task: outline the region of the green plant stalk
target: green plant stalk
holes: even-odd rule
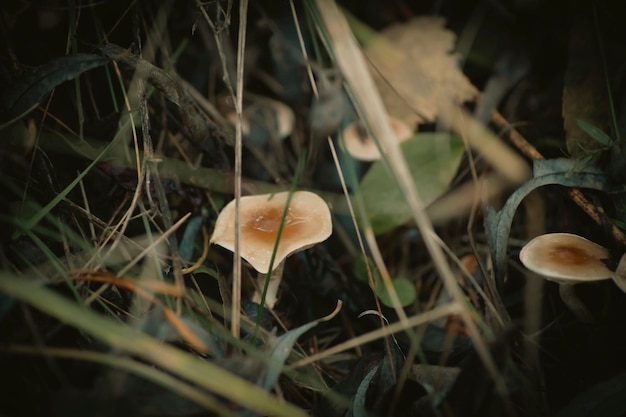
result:
[[[136,165],[135,160],[127,155],[117,148],[110,148],[102,142],[87,138],[84,143],[79,143],[77,137],[68,137],[52,131],[42,131],[42,139],[39,145],[46,151],[80,156],[89,159],[99,158],[100,162],[108,161],[130,169],[135,169]],[[187,162],[159,155],[159,175],[163,178],[173,179],[191,185],[207,189],[219,193],[232,194],[234,177],[225,171],[203,167],[192,167]],[[286,190],[284,186],[255,180],[245,179],[243,184],[246,194],[257,194],[282,192]],[[311,190],[323,197],[336,213],[341,213],[346,208],[343,202],[344,196],[336,193]],[[106,148],[108,152],[103,156],[99,156]]]
[[[260,302],[257,313],[257,318],[253,335],[253,340],[255,340],[259,329],[264,305],[272,273],[278,247],[284,227],[285,220],[287,216],[292,196],[295,191],[301,175],[304,170],[305,163],[307,156],[306,148],[300,156],[294,177],[291,184],[287,200],[284,207],[271,256],[268,271],[262,293]]]
[[[251,410],[267,415],[304,417],[308,415],[301,409],[291,404],[284,402],[255,385],[207,361],[163,343],[128,326],[118,324],[78,305],[33,281],[21,277],[17,278],[3,271],[0,275],[0,290],[56,318],[89,334],[112,347],[140,357],[182,378]]]

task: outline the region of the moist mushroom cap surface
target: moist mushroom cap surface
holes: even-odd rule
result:
[[[539,236],[533,239],[522,248],[519,257],[526,268],[543,276],[550,280],[561,283],[569,283],[604,280],[613,277],[613,272],[602,262],[610,256],[607,249],[578,235],[566,233],[553,233]]]
[[[240,255],[260,273],[268,273],[271,258],[285,205],[288,198],[289,192],[242,197],[240,203],[241,210],[240,214],[241,230]],[[294,253],[308,248],[327,239],[332,234],[332,222],[329,208],[325,201],[315,193],[304,191],[298,191],[293,193],[285,221],[273,266],[273,270],[287,257]],[[224,207],[217,219],[211,241],[234,252],[235,226],[235,201],[233,200]]]

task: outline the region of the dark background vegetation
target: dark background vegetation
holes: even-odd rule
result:
[[[569,156],[563,124],[563,92],[568,69],[576,49],[572,47],[577,21],[587,19],[591,31],[579,34],[585,39],[602,40],[607,67],[596,55],[582,57],[593,67],[600,68],[614,101],[597,101],[593,92],[575,97],[591,107],[605,107],[609,118],[599,127],[615,140],[614,148],[595,153],[588,163],[597,165],[613,182],[615,193],[589,192],[589,199],[607,212],[608,218],[623,226],[624,165],[619,153],[623,143],[618,130],[625,124],[623,71],[624,33],[622,6],[617,2],[512,0],[508,1],[370,1],[342,1],[342,6],[376,30],[422,15],[442,15],[458,37],[463,71],[479,89],[496,73],[523,73],[509,88],[499,105],[500,112],[547,158]],[[524,362],[524,276],[516,257],[529,222],[545,221],[545,231],[578,233],[606,246],[618,260],[624,248],[612,238],[608,224],[597,225],[569,200],[564,189],[552,185],[541,191],[547,212],[520,211],[513,226],[509,278],[500,295],[512,320],[509,330],[497,336],[492,355],[511,384],[511,401],[515,415],[555,415],[576,400],[582,401],[577,415],[588,415],[584,407],[611,415],[621,414],[620,396],[626,391],[626,339],[623,335],[626,322],[626,297],[609,281],[582,287],[578,292],[597,319],[593,324],[579,323],[561,303],[556,285],[547,284],[535,302],[543,311],[538,347],[539,369]],[[2,350],[10,344],[75,347],[105,351],[108,347],[18,302],[0,311],[0,415],[206,415],[203,411],[172,395],[169,405],[160,407],[163,398],[171,398],[157,387],[130,375],[123,382],[108,379],[105,367],[80,361],[16,355]],[[162,1],[106,1],[81,2],[3,0],[0,6],[0,76],[5,92],[27,73],[57,57],[79,52],[100,54],[99,47],[109,42],[135,52],[162,8]],[[380,326],[376,318],[357,319],[358,313],[376,306],[367,285],[355,278],[351,259],[339,239],[335,237],[286,267],[285,290],[276,312],[291,329],[326,314],[340,297],[346,303],[339,317],[308,334],[301,344],[313,353],[317,338],[335,332],[334,344]],[[121,94],[113,97],[105,69],[98,68],[82,74],[81,104],[72,81],[62,83],[20,122],[36,130],[79,131],[78,105],[84,109],[83,135],[107,143],[115,133],[123,104]],[[167,17],[167,35],[152,61],[158,68],[174,68],[191,86],[212,100],[227,92],[222,79],[222,62],[211,34],[196,28],[201,18],[194,1],[177,1]],[[20,202],[20,193],[44,206],[91,162],[79,157],[16,144],[4,136],[0,138],[0,195],[5,203]],[[447,366],[462,367],[461,375],[449,392],[447,406],[435,411],[441,415],[499,416],[508,412],[479,361],[472,355],[471,343],[464,339],[447,351]],[[151,134],[163,155],[178,155],[164,132],[182,135],[182,146],[192,154],[205,153],[204,166],[227,171],[233,168],[232,130],[218,125],[208,144],[199,142],[187,130],[176,107],[157,93],[149,99]],[[102,163],[84,178],[92,215],[103,220],[114,219],[136,185],[135,171]],[[252,2],[249,9],[247,49],[250,65],[273,75],[268,22],[279,24],[292,18],[286,1]],[[216,213],[212,206],[233,197],[175,181],[163,182],[173,219],[187,212],[206,216],[206,224],[214,224]],[[409,271],[432,271],[431,261],[411,225],[378,237],[388,264],[404,263]],[[16,213],[11,207],[2,208],[0,261],[4,270],[21,271],[46,259],[40,249],[24,236],[15,238],[16,225],[7,220]],[[368,369],[388,353],[383,341],[363,346],[363,354],[324,370],[329,384],[345,395],[353,394]],[[469,254],[468,233],[484,248],[486,244],[481,220],[469,225],[465,216],[437,229],[441,236],[458,256]],[[322,396],[283,379],[281,385],[284,397],[315,415],[336,415]],[[288,100],[296,115],[296,130],[305,148],[309,142],[306,130],[313,93],[305,86]],[[406,384],[394,415],[432,415],[416,403],[425,395],[422,387],[413,381]],[[54,209],[54,215],[77,230],[88,230],[89,220],[78,215],[66,201]],[[209,265],[228,278],[232,259],[228,252],[213,247]],[[244,174],[247,178],[273,182],[250,154],[244,151]],[[275,95],[251,70],[246,73],[246,91],[288,101]],[[421,291],[415,305],[428,300],[437,276],[421,272],[415,280]],[[223,27],[232,52],[236,50],[238,4],[234,4],[231,25]],[[294,175],[296,150],[287,148],[291,156],[278,170],[287,184]],[[40,237],[57,257],[69,251],[56,235]],[[208,297],[220,300],[218,285],[205,274],[199,285]],[[311,188],[326,187],[326,191],[341,192],[338,187],[317,184],[315,179],[333,173],[318,172],[302,179]],[[124,309],[133,294],[113,292],[102,296]],[[374,414],[385,415],[384,401],[367,400]],[[126,232],[130,237],[144,229],[139,219]],[[399,348],[406,354],[411,343],[402,335],[398,336]],[[442,351],[424,351],[433,364],[441,359]],[[75,189],[67,198],[82,206],[83,198]],[[174,63],[170,55],[184,41],[184,47]],[[122,78],[128,83],[133,71],[123,67]],[[74,37],[76,51],[67,51],[68,37]],[[575,158],[585,159],[590,151],[577,149]],[[383,309],[390,322],[396,320],[393,309]],[[70,294],[63,284],[53,285],[59,293]],[[214,2],[207,2],[207,11],[214,12]],[[126,384],[123,393],[115,392],[119,384]],[[466,42],[474,31],[474,42]],[[462,167],[458,176],[468,175]]]

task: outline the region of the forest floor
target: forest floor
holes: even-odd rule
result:
[[[0,4],[0,198],[0,416],[440,416],[626,416],[626,339],[620,334],[626,323],[626,197],[624,70],[625,34],[616,2],[364,1],[305,0],[301,2],[164,1],[28,2],[9,0]],[[559,240],[534,252],[527,245],[533,238],[558,233]]]

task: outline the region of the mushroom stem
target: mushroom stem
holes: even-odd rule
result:
[[[279,286],[282,279],[284,268],[284,261],[279,263],[277,267],[270,273],[268,286],[265,301],[265,306],[271,309],[276,303],[278,299],[277,295]],[[259,273],[257,277],[257,289],[254,294],[252,300],[257,303],[260,304],[265,283],[269,275],[265,274]]]
[[[580,300],[575,292],[573,284],[561,283],[559,285],[559,293],[562,300],[573,314],[582,322],[587,323],[593,322],[593,316],[582,301]]]
[[[614,274],[612,278],[615,283],[622,291],[626,293],[626,253],[621,258],[616,269]]]

